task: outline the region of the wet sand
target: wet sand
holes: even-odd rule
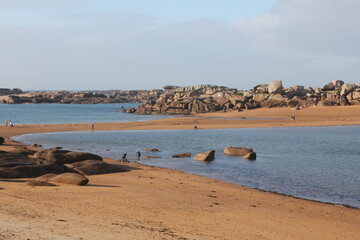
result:
[[[360,210],[305,200],[264,192],[185,173],[178,171],[140,165],[132,163],[126,165],[133,170],[128,172],[91,176],[89,185],[83,187],[64,185],[53,187],[31,187],[24,184],[25,179],[7,180],[0,180],[0,239],[357,239],[360,235]],[[311,108],[295,111],[288,108],[251,110],[251,111],[208,114],[190,117],[126,123],[95,123],[95,130],[193,129],[195,125],[200,129],[217,128],[319,126],[360,124],[360,105],[349,107],[335,107]],[[91,124],[64,124],[48,125],[25,125],[12,128],[0,126],[0,135],[8,138],[15,135],[30,133],[72,131],[91,131]],[[11,151],[18,143],[7,140],[6,145],[0,145],[0,150]],[[105,159],[109,162],[118,164],[117,160]],[[262,120],[246,119],[240,118],[267,118]],[[297,116],[295,122],[290,119],[291,115]]]

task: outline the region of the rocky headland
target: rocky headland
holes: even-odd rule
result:
[[[185,115],[214,112],[241,111],[245,109],[284,107],[292,107],[295,109],[317,106],[338,106],[355,105],[360,103],[360,84],[350,84],[340,80],[334,80],[319,88],[306,88],[303,86],[295,85],[285,89],[281,80],[275,80],[268,84],[259,84],[248,90],[240,90],[223,86],[209,85],[200,85],[183,87],[175,86],[166,86],[162,89],[146,90],[134,90],[122,91],[118,90],[73,92],[67,91],[48,91],[22,92],[21,89],[3,89],[0,92],[0,104],[49,103],[76,104],[124,103],[142,103],[139,107],[135,108],[123,109],[122,112],[141,114],[176,114]]]
[[[342,106],[360,104],[360,84],[349,84],[339,80],[332,81],[326,84],[321,88],[304,88],[304,86],[295,85],[289,88],[284,88],[281,80],[276,80],[268,84],[260,84],[247,91],[222,86],[210,85],[201,85],[169,89],[155,100],[148,101],[135,108],[124,110],[126,112],[140,114],[179,114],[183,115],[223,111],[240,111],[244,109],[268,108],[281,107],[292,107],[296,109],[317,106]]]
[[[2,95],[0,91],[0,104],[15,104],[38,103],[50,103],[73,104],[89,104],[112,103],[137,103],[155,100],[162,94],[166,91],[164,90],[157,89],[153,90],[136,90],[122,91],[118,90],[98,91],[83,91],[79,92],[61,91],[46,91],[24,92],[20,91],[16,92],[3,91]]]

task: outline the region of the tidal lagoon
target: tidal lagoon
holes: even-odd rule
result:
[[[141,163],[149,165],[181,170],[188,173],[200,175],[253,188],[276,192],[302,198],[337,204],[349,205],[360,208],[360,155],[359,144],[360,126],[306,127],[272,128],[185,130],[110,131],[88,132],[75,132],[32,134],[14,137],[15,140],[28,144],[36,143],[41,144],[46,148],[60,146],[73,151],[86,151],[98,154],[104,157],[119,159],[123,153],[128,153],[129,160],[134,161],[136,151],[141,151],[143,156],[156,156],[161,158],[153,159],[141,159]],[[239,157],[224,156],[223,151],[226,146],[235,146],[252,147],[258,156],[256,161],[249,161]],[[211,162],[198,162],[193,159],[194,155],[212,149],[216,150],[216,159]],[[170,156],[188,151],[192,154],[192,158],[176,159]],[[149,147],[161,149],[160,153],[147,152],[142,150]]]

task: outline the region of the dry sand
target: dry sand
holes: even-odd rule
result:
[[[31,187],[24,184],[25,179],[9,180],[0,180],[0,239],[143,239],[360,239],[360,210],[288,197],[246,188],[203,177],[186,174],[178,171],[133,164],[127,164],[132,170],[128,172],[93,176],[89,176],[90,184],[83,187],[64,185],[53,187]],[[156,129],[192,129],[195,125],[201,128],[281,127],[296,126],[314,126],[360,124],[360,106],[342,107],[309,108],[293,112],[290,108],[268,109],[260,109],[251,111],[208,114],[203,116],[216,118],[193,117],[166,119],[142,122],[95,124],[95,130]],[[8,137],[28,133],[90,130],[90,124],[67,124],[51,125],[25,125],[12,128],[0,127],[0,136]],[[6,144],[0,146],[0,150],[11,151],[18,143],[8,140]],[[238,119],[243,117],[248,118],[272,118],[262,120]],[[297,116],[295,121],[290,120],[291,115]],[[105,159],[109,162],[118,163],[114,160]]]

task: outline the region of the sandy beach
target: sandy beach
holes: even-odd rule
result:
[[[0,179],[0,239],[85,239],[247,239],[360,239],[360,210],[269,193],[184,173],[179,171],[141,165],[133,163],[128,164],[122,163],[132,170],[128,172],[89,176],[89,185],[83,187],[66,185],[61,185],[54,187],[32,187],[24,185],[27,179]],[[260,109],[240,112],[212,113],[188,117],[180,117],[140,122],[112,123],[95,123],[95,130],[193,129],[196,125],[198,129],[231,128],[322,126],[360,124],[360,106],[311,108],[293,110],[289,108]],[[45,125],[20,125],[13,128],[0,126],[0,136],[7,138],[5,144],[0,146],[0,150],[11,151],[20,144],[9,140],[11,136],[33,133],[73,131],[91,131],[91,124],[47,124]],[[105,159],[109,163],[120,164],[117,160]],[[296,116],[296,120],[291,120],[289,116]]]

